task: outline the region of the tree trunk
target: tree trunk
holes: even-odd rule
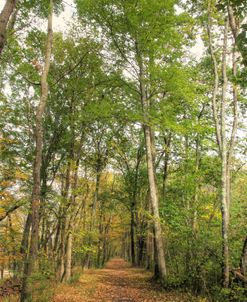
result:
[[[151,223],[149,220],[147,230],[147,236],[146,253],[146,268],[147,270],[151,270],[153,261],[153,235],[151,229]]]
[[[218,66],[214,50],[213,49],[213,44],[211,34],[211,4],[209,1],[208,12],[208,26],[209,48],[214,68],[214,75],[215,79],[212,105],[213,103],[213,113],[215,124],[216,136],[218,145],[219,153],[221,157],[221,202],[222,224],[222,284],[225,288],[229,287],[229,273],[230,269],[229,262],[229,242],[228,235],[230,212],[230,167],[237,125],[237,91],[235,85],[233,89],[234,93],[234,120],[229,149],[227,150],[226,121],[226,98],[228,81],[227,76],[227,61],[228,33],[229,21],[228,16],[225,21],[224,37],[222,57],[222,91],[219,116],[218,118],[217,103],[217,97],[219,81],[218,72]],[[236,61],[233,55],[233,73],[235,76],[236,70]]]
[[[100,267],[101,265],[102,249],[103,232],[103,214],[102,203],[100,206],[99,212],[100,210],[99,218],[98,233],[99,239],[98,237],[97,252],[97,266]]]
[[[148,174],[149,189],[150,197],[150,201],[153,214],[154,227],[155,233],[155,244],[157,251],[157,260],[159,271],[160,277],[164,282],[167,274],[166,271],[166,267],[164,251],[162,234],[162,230],[160,220],[159,209],[158,194],[156,182],[155,159],[155,150],[154,139],[152,135],[152,130],[149,124],[148,118],[147,114],[150,106],[150,102],[148,99],[145,84],[144,65],[143,61],[142,54],[139,48],[138,41],[136,41],[136,57],[139,69],[139,77],[140,99],[142,107],[143,117],[144,120],[143,123],[144,134],[145,140],[146,158]]]
[[[101,175],[101,169],[99,165],[98,167],[97,165],[96,170],[95,189],[94,196],[91,209],[91,215],[89,225],[89,230],[91,233],[95,226],[95,220],[96,212],[98,201],[100,185]],[[85,257],[85,268],[89,268],[90,267],[91,259],[91,252],[88,252]],[[89,247],[92,243],[92,240],[90,236],[87,243]]]
[[[22,239],[21,243],[20,252],[22,255],[27,255],[28,249],[29,237],[30,231],[32,220],[31,214],[29,212],[25,223],[25,225],[24,230],[22,235]]]
[[[62,192],[62,196],[64,201],[64,203],[61,208],[61,224],[60,237],[61,241],[60,254],[60,258],[58,262],[59,266],[58,267],[58,272],[59,280],[62,281],[64,277],[65,270],[66,244],[67,234],[68,222],[67,215],[67,211],[70,205],[68,201],[70,185],[71,185],[71,162],[73,158],[73,151],[74,142],[72,142],[71,145],[70,151],[70,155],[68,161],[66,172],[65,186]]]
[[[58,277],[61,282],[63,281],[65,270],[65,264],[66,246],[66,228],[67,221],[65,215],[62,220],[61,235],[61,239],[60,254],[60,258],[58,262],[59,263],[58,270]]]
[[[52,40],[53,36],[52,27],[53,3],[53,0],[50,0],[49,14],[48,19],[47,39],[45,59],[44,67],[42,72],[41,79],[41,95],[39,104],[37,109],[36,116],[36,130],[35,134],[36,144],[34,160],[33,175],[33,187],[31,200],[32,212],[32,227],[30,247],[30,252],[28,262],[27,274],[24,278],[22,288],[21,298],[21,302],[30,300],[31,290],[29,284],[28,279],[31,275],[37,268],[38,243],[39,231],[39,215],[40,203],[41,179],[40,174],[42,158],[43,140],[43,118],[47,100],[48,94],[48,84],[47,80],[50,67],[50,62],[52,47]]]
[[[166,187],[168,175],[168,166],[170,158],[170,154],[171,136],[171,132],[166,135],[164,136],[165,150],[164,164],[163,169],[163,177],[162,182],[163,180],[162,187],[162,196],[163,202],[165,199],[166,191]]]
[[[107,223],[105,227],[105,231],[103,243],[103,249],[102,262],[101,264],[103,267],[107,259],[107,253],[108,239],[108,235],[111,223],[111,217],[110,217],[108,222]]]
[[[71,277],[72,265],[72,245],[73,239],[71,230],[70,232],[69,230],[67,242],[66,255],[66,262],[65,275],[64,279],[67,283]]]
[[[244,243],[242,251],[240,265],[241,273],[245,276],[247,276],[247,238],[246,236]]]
[[[152,220],[148,218],[147,225],[147,235],[146,254],[146,268],[147,270],[151,270],[154,262],[154,255],[153,250],[154,246],[153,233],[153,222]],[[152,211],[151,205],[150,202],[150,195],[148,191],[147,198],[148,196],[147,203],[147,209],[150,214]]]
[[[154,278],[156,279],[160,279],[161,276],[159,267],[158,258],[157,248],[155,232],[155,228],[153,226],[153,243],[152,241],[153,249],[153,259],[154,265],[153,269],[154,273]]]
[[[221,160],[221,200],[222,222],[222,254],[223,258],[222,269],[222,281],[225,288],[229,287],[229,244],[228,240],[229,218],[229,209],[228,190],[228,177],[227,156],[226,133],[226,126],[225,122],[226,116],[226,102],[227,80],[226,65],[227,47],[228,25],[228,18],[225,22],[224,43],[223,47],[222,64],[222,70],[223,84],[222,88],[221,111],[221,141],[222,145]]]
[[[160,277],[165,280],[166,276],[166,265],[165,260],[163,243],[162,232],[160,221],[159,210],[158,199],[158,195],[156,183],[154,164],[153,158],[152,149],[154,149],[153,143],[151,137],[151,130],[149,126],[145,125],[144,129],[146,144],[146,155],[147,159],[148,177],[149,182],[150,200],[152,208],[153,214],[154,225],[155,233],[155,244],[157,251],[157,259]]]
[[[144,257],[145,242],[145,238],[142,233],[139,237],[138,242],[138,254],[137,265],[140,266],[142,265]],[[143,232],[143,229],[140,230]]]
[[[0,14],[0,56],[2,52],[6,42],[7,34],[7,26],[11,16],[15,9],[16,5],[18,1],[16,0],[7,0],[3,9],[1,13]]]
[[[131,214],[130,231],[130,241],[131,259],[131,264],[134,266],[136,264],[135,247],[135,203],[133,202],[131,202]]]

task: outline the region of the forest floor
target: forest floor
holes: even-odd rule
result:
[[[190,295],[182,292],[168,291],[161,290],[160,288],[151,281],[151,274],[143,269],[130,267],[130,265],[122,259],[113,259],[105,265],[107,266],[103,269],[86,270],[77,283],[69,284],[62,284],[57,287],[53,302],[186,302],[203,301],[194,298]]]

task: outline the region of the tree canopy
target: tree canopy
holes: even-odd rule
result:
[[[86,269],[103,267],[112,257],[120,257],[130,262],[133,267],[141,267],[151,272],[156,283],[168,290],[189,292],[194,301],[246,301],[247,272],[246,133],[247,33],[246,15],[247,1],[188,0],[184,1],[135,0],[50,0],[44,1],[6,0],[0,9],[0,113],[0,290],[9,287],[7,278],[18,283],[18,291],[13,293],[23,301],[53,301],[53,290],[58,283],[72,283]],[[63,24],[61,14],[69,15],[68,6],[74,10],[67,25]],[[56,21],[64,28],[64,33],[56,29]],[[12,290],[6,289],[0,296],[4,298]]]

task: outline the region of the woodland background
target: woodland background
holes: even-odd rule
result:
[[[79,277],[82,269],[103,266],[113,255],[128,259],[134,266],[140,266],[152,271],[155,277],[165,288],[182,289],[206,297],[211,301],[246,301],[247,267],[247,214],[246,135],[247,29],[246,19],[247,2],[234,0],[163,1],[153,0],[77,0],[73,3],[57,0],[42,1],[6,0],[0,15],[0,126],[0,272],[3,295],[7,277],[16,283],[21,293],[21,301],[51,301],[48,290],[50,282],[68,282]],[[53,30],[53,20],[68,6],[73,7],[74,14],[64,33]],[[190,52],[197,47],[198,56]],[[47,23],[47,31],[42,29]]]

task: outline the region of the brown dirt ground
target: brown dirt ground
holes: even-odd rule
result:
[[[178,292],[169,291],[162,291],[150,281],[151,279],[151,274],[142,269],[130,267],[128,263],[121,259],[113,259],[108,263],[104,269],[92,270],[86,271],[81,277],[79,281],[73,284],[62,284],[57,287],[53,302],[183,302],[206,301],[204,300],[198,300],[187,294]]]

